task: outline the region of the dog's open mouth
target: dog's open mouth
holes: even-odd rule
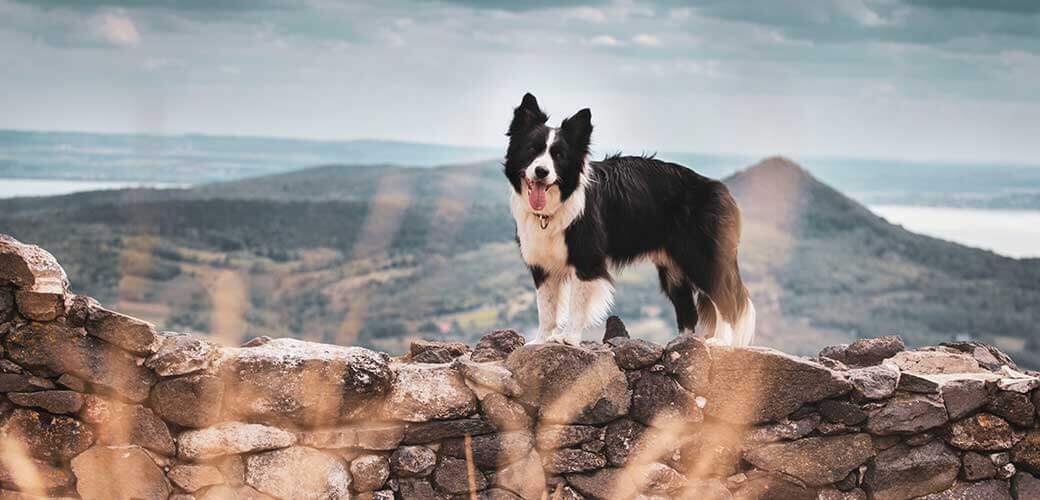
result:
[[[528,200],[531,207],[536,212],[544,209],[547,204],[547,190],[553,185],[538,181],[534,181],[524,178],[528,188]]]

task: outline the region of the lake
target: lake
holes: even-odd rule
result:
[[[869,208],[890,222],[901,225],[910,231],[993,251],[999,254],[1018,258],[1029,257],[1040,257],[1040,210],[1001,210],[893,205],[877,205]]]
[[[68,180],[38,179],[22,179],[0,178],[0,199],[7,198],[33,196],[50,196],[67,194],[86,191],[107,190],[137,187],[170,188],[183,186],[177,184],[159,183],[134,182],[94,181]]]

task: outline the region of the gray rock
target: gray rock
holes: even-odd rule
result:
[[[459,494],[466,493],[471,491],[469,470],[465,460],[452,458],[443,458],[435,470],[433,476],[434,484],[442,491],[453,494]],[[473,478],[476,491],[487,489],[488,484],[486,477],[478,471],[474,471]]]
[[[1031,474],[1024,472],[1018,472],[1013,476],[1012,481],[1011,490],[1013,497],[1017,500],[1027,500],[1040,498],[1040,479],[1038,479]]]
[[[612,339],[629,338],[629,334],[622,320],[618,317],[613,315],[607,318],[605,325],[604,335],[601,342],[606,343]]]
[[[292,447],[251,455],[246,460],[246,483],[261,492],[283,500],[310,499],[348,498],[350,494],[351,476],[345,465],[340,460],[314,449],[303,447]]]
[[[474,414],[477,409],[477,399],[458,372],[447,365],[439,364],[398,364],[393,367],[397,377],[386,396],[379,415],[386,419],[410,422],[421,422],[459,418]]]
[[[600,438],[603,434],[603,430],[597,427],[580,425],[544,425],[540,426],[536,434],[536,445],[539,450],[548,450],[572,447]]]
[[[1013,431],[1007,422],[1001,418],[987,413],[979,413],[967,418],[949,424],[947,441],[954,447],[965,450],[982,451],[1000,451],[1010,449],[1014,443],[1014,435]]]
[[[410,346],[410,361],[418,363],[450,363],[455,359],[469,352],[469,348],[465,343],[450,341],[413,340]]]
[[[372,409],[370,403],[379,399],[389,390],[395,375],[388,364],[386,356],[361,347],[345,347],[307,342],[293,339],[277,339],[256,347],[222,349],[220,377],[225,384],[225,407],[244,420],[277,423],[283,422],[310,426],[330,423],[340,418],[353,418],[358,411]]]
[[[494,424],[488,420],[477,418],[459,419],[415,423],[407,424],[403,440],[403,444],[424,444],[452,438],[460,438],[466,435],[474,436],[496,432]]]
[[[709,415],[729,422],[750,424],[772,421],[788,416],[804,404],[838,396],[849,391],[852,387],[843,376],[818,364],[770,349],[753,347],[749,348],[712,347],[712,381],[705,411]]]
[[[627,464],[630,457],[638,456],[645,448],[648,440],[642,438],[648,429],[644,426],[629,419],[623,418],[611,423],[606,429],[605,440],[606,456],[611,466],[621,467]]]
[[[100,306],[95,300],[88,298],[76,297],[72,302],[69,315],[74,318],[74,324],[84,327],[89,334],[136,354],[145,355],[155,353],[162,344],[162,340],[157,334],[152,324],[120,313],[108,310]]]
[[[410,478],[399,481],[399,488],[400,498],[404,499],[427,500],[448,500],[452,498],[450,495],[442,494],[435,491],[432,486],[426,479],[416,478]]]
[[[973,373],[986,372],[973,357],[962,353],[939,351],[902,351],[886,360],[886,364],[890,364],[898,368],[902,372],[907,372],[925,375],[933,375],[963,373]]]
[[[905,345],[900,336],[883,336],[881,337],[858,340],[849,345],[845,352],[845,359],[839,360],[846,364],[859,367],[876,365],[900,352],[905,351]]]
[[[869,432],[876,435],[903,434],[915,434],[945,424],[948,420],[946,410],[942,402],[925,395],[916,395],[900,394],[888,401],[883,407],[870,412],[866,427]]]
[[[368,491],[374,491],[382,488],[391,474],[389,464],[386,458],[380,455],[363,455],[351,461],[349,469],[352,479],[352,485],[355,491],[363,492]]]
[[[622,469],[606,468],[591,473],[571,474],[566,476],[566,480],[568,484],[580,493],[588,497],[599,498],[615,498],[613,495],[617,494],[622,485],[616,484],[623,474]],[[618,498],[624,498],[619,495]]]
[[[1032,427],[1035,420],[1034,416],[1037,410],[1028,394],[1024,394],[1010,391],[999,391],[989,403],[986,408],[989,412],[1002,417],[1011,423],[1021,427]]]
[[[203,488],[224,483],[224,477],[220,470],[216,467],[209,465],[197,465],[183,464],[172,467],[168,473],[167,478],[180,488],[188,492],[195,492]]]
[[[1020,468],[1028,472],[1035,474],[1040,474],[1040,430],[1034,429],[1026,433],[1023,439],[1015,444],[1011,452],[1011,461]]]
[[[875,451],[870,436],[866,434],[852,434],[832,437],[806,438],[791,442],[766,445],[749,451],[745,455],[745,460],[763,470],[779,472],[796,477],[810,486],[822,486],[839,481],[875,455]]]
[[[503,432],[530,429],[534,422],[522,405],[499,393],[490,393],[481,400],[480,405],[483,413],[494,425],[496,429]]]
[[[95,439],[94,434],[89,427],[78,420],[67,416],[57,416],[26,409],[15,409],[0,426],[0,440],[10,439],[22,444],[30,456],[42,460],[57,462],[66,461],[79,454],[91,446]]]
[[[31,376],[19,373],[0,373],[0,392],[6,393],[10,392],[33,391],[39,389],[30,381],[30,377]]]
[[[624,373],[618,368],[609,352],[597,352],[561,344],[548,343],[522,347],[511,354],[506,362],[506,367],[512,372],[523,389],[521,400],[538,408],[542,422],[557,423],[601,424],[628,413],[631,396]]]
[[[71,468],[77,479],[76,490],[84,500],[117,500],[122,499],[165,500],[171,492],[171,486],[162,471],[142,448],[136,446],[116,447],[108,447],[94,446],[71,460]]]
[[[939,493],[935,493],[921,497],[920,500],[1012,500],[1008,482],[1001,480],[988,480],[977,482],[959,482],[949,489]]]
[[[846,352],[850,344],[838,344],[826,346],[818,353],[818,358],[825,358],[845,364],[846,360]]]
[[[8,393],[7,397],[13,403],[20,406],[38,407],[55,414],[73,414],[79,411],[83,404],[83,396],[77,392],[65,390],[54,390],[48,391],[21,393]]]
[[[712,355],[703,340],[693,335],[686,334],[675,338],[667,344],[661,357],[666,372],[676,377],[677,381],[686,389],[697,394],[707,391],[710,372],[712,368]]]
[[[850,370],[845,373],[853,388],[853,394],[856,398],[866,400],[875,400],[889,398],[895,391],[900,379],[900,373],[897,368],[882,365]]]
[[[163,377],[183,375],[209,369],[220,355],[220,347],[196,335],[172,333],[166,332],[161,338],[162,345],[157,352],[146,360],[145,366]]]
[[[966,452],[962,458],[962,478],[971,481],[976,481],[995,477],[997,473],[997,468],[989,457],[975,452]]]
[[[437,457],[435,452],[430,448],[423,446],[402,446],[394,451],[390,456],[389,463],[394,476],[403,478],[421,476],[427,476],[433,469],[436,464]]]
[[[454,367],[469,381],[510,397],[519,396],[522,390],[511,373],[499,363],[495,362],[480,363],[474,362],[466,357],[462,357],[455,360]]]
[[[821,416],[831,422],[842,423],[848,425],[858,425],[864,422],[867,418],[867,414],[857,405],[849,402],[836,400],[824,400],[818,404],[819,411]]]
[[[950,419],[955,420],[962,418],[983,407],[992,399],[994,392],[993,384],[986,380],[975,378],[961,378],[942,384],[941,393]]]
[[[27,318],[38,321],[50,321],[64,313],[64,305],[68,282],[65,272],[50,253],[37,246],[24,244],[7,235],[0,234],[0,284],[12,285],[16,288],[15,299],[19,311]]]
[[[940,441],[934,441],[919,447],[911,447],[900,444],[878,453],[874,461],[868,468],[863,482],[874,499],[879,500],[904,499],[943,491],[953,485],[960,467],[960,461],[957,454]]]
[[[198,428],[209,426],[221,421],[225,386],[218,376],[198,374],[163,380],[154,385],[150,399],[151,405],[160,416],[168,421],[185,427]]]
[[[496,361],[505,360],[511,353],[524,345],[525,341],[523,337],[515,331],[506,329],[507,330],[496,330],[489,333],[482,337],[474,349],[471,356],[472,361],[479,362]]]
[[[559,450],[545,452],[542,456],[543,462],[543,468],[547,473],[556,475],[582,472],[599,469],[607,465],[606,459],[602,456],[598,454],[578,449],[557,449]]]
[[[784,440],[792,440],[799,439],[811,433],[820,423],[820,416],[814,414],[797,420],[793,420],[786,418],[778,422],[754,427],[748,430],[745,434],[745,441],[758,444],[763,443],[769,443]]]
[[[679,424],[697,423],[703,421],[703,415],[695,400],[695,395],[686,391],[673,377],[660,373],[647,373],[639,377],[632,385],[632,399],[630,414],[632,418],[647,426],[673,426]]]
[[[617,364],[622,368],[628,370],[635,370],[647,367],[657,362],[661,357],[665,348],[642,339],[631,339],[620,337],[612,340],[613,350]]]
[[[179,458],[187,460],[200,460],[213,458],[225,455],[245,453],[289,447],[296,443],[296,436],[282,429],[258,424],[249,424],[238,422],[226,422],[212,427],[182,432],[178,438],[179,445],[178,450]],[[266,491],[260,487],[260,491]]]
[[[28,323],[18,326],[6,338],[6,348],[12,360],[24,367],[48,369],[56,373],[69,373],[95,384],[112,390],[135,402],[145,401],[156,378],[152,372],[140,366],[133,356],[97,338],[83,335],[81,331],[56,322],[52,323]]]
[[[1004,366],[1009,366],[1010,368],[1017,369],[1016,365],[1012,359],[994,346],[974,341],[943,342],[941,345],[970,355],[976,359],[982,367],[995,372]]]
[[[470,441],[473,463],[479,468],[486,470],[496,470],[506,465],[526,457],[533,447],[533,436],[525,431],[499,433],[472,437]],[[462,459],[466,458],[466,439],[454,439],[442,442],[440,453],[446,456]]]

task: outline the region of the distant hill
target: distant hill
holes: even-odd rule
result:
[[[183,190],[131,190],[36,199],[0,200],[0,230],[50,249],[69,270],[74,287],[169,328],[212,332],[230,342],[249,335],[291,336],[361,344],[398,352],[415,336],[473,339],[490,326],[534,327],[536,316],[530,279],[518,256],[506,204],[507,186],[495,161],[428,169],[391,166],[328,166]],[[742,268],[760,313],[759,343],[811,354],[825,344],[884,334],[902,334],[911,344],[931,344],[956,338],[978,338],[998,344],[1029,366],[1040,366],[1040,260],[1020,261],[912,233],[892,225],[784,158],[769,158],[725,180],[743,208]],[[660,341],[673,334],[671,306],[660,296],[652,267],[640,267],[620,274],[616,309],[635,333]]]

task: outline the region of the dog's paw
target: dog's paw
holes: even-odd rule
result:
[[[557,332],[544,338],[544,343],[557,343],[572,346],[579,346],[581,337],[561,332]]]

